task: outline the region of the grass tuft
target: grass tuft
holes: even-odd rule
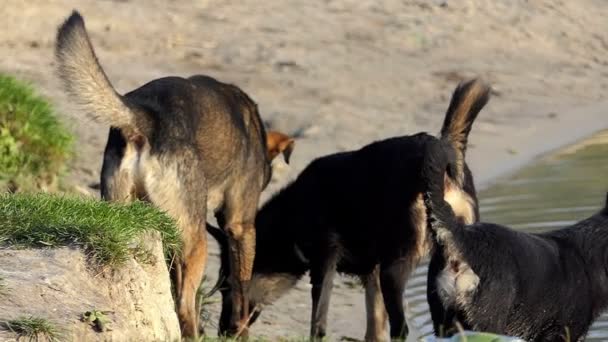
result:
[[[101,265],[119,266],[139,251],[134,239],[147,231],[157,231],[161,234],[166,255],[171,256],[179,251],[181,244],[181,237],[174,221],[165,214],[145,202],[135,202],[128,204],[113,203],[78,197],[44,194],[2,194],[0,198],[0,245],[16,247],[50,247],[70,245],[81,246],[87,251],[94,261]]]
[[[72,136],[60,123],[57,119],[53,107],[46,100],[36,94],[32,87],[10,76],[0,73],[0,188],[15,190],[31,190],[48,187],[53,184],[71,154]]]
[[[45,319],[31,316],[29,317],[21,317],[16,319],[3,322],[0,322],[1,326],[6,329],[11,331],[19,336],[20,338],[23,337],[30,341],[37,341],[41,339],[49,341],[59,341],[61,336],[59,331],[52,323]]]

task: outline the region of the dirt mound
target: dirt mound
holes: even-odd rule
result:
[[[19,330],[18,323],[22,320],[38,320],[46,322],[52,329],[50,336],[62,340],[87,341],[125,341],[130,340],[163,341],[179,340],[180,336],[179,324],[174,309],[168,272],[159,236],[149,235],[142,242],[145,251],[144,257],[129,260],[118,270],[100,270],[91,266],[82,250],[75,248],[29,249],[0,249],[0,320],[3,324],[0,330],[0,341],[17,340]],[[87,312],[95,316],[89,321],[82,318]]]

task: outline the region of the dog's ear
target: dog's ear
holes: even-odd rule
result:
[[[267,134],[267,151],[269,160],[273,160],[279,153],[282,153],[286,163],[289,164],[289,160],[294,148],[295,143],[294,139],[290,137],[283,133],[275,131],[269,131]]]

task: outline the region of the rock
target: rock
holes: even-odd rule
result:
[[[5,286],[0,296],[0,323],[21,317],[32,317],[43,318],[54,324],[61,334],[61,340],[82,341],[172,341],[180,340],[180,331],[172,297],[168,270],[165,262],[159,235],[155,233],[142,238],[140,245],[148,251],[147,256],[141,263],[132,258],[119,268],[101,270],[88,262],[86,254],[81,249],[68,247],[43,249],[0,249],[0,278]],[[83,314],[96,310],[106,313],[110,329],[101,332],[90,324],[82,320]],[[17,336],[13,332],[0,330],[0,341],[14,340]]]

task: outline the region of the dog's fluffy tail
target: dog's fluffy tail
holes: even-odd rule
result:
[[[455,168],[456,174],[452,175],[461,187],[464,182],[464,163],[468,137],[474,121],[481,110],[485,106],[489,99],[490,95],[490,87],[479,79],[474,79],[461,82],[454,91],[447,111],[441,131],[441,139],[446,141],[453,147],[456,152],[456,163]]]
[[[444,199],[445,181],[446,173],[455,167],[456,159],[455,160],[453,149],[448,146],[445,141],[437,140],[427,142],[422,167],[422,178],[424,186],[423,197],[427,213],[427,218],[429,227],[440,243],[444,242],[452,236],[451,232],[462,229],[462,225],[457,219],[450,205]]]
[[[74,101],[81,105],[95,121],[111,125],[133,133],[148,136],[151,126],[150,119],[144,111],[131,104],[118,94],[112,86],[98,61],[88,36],[82,16],[75,10],[58,29],[55,54],[58,65],[58,74],[63,81],[67,91]]]

